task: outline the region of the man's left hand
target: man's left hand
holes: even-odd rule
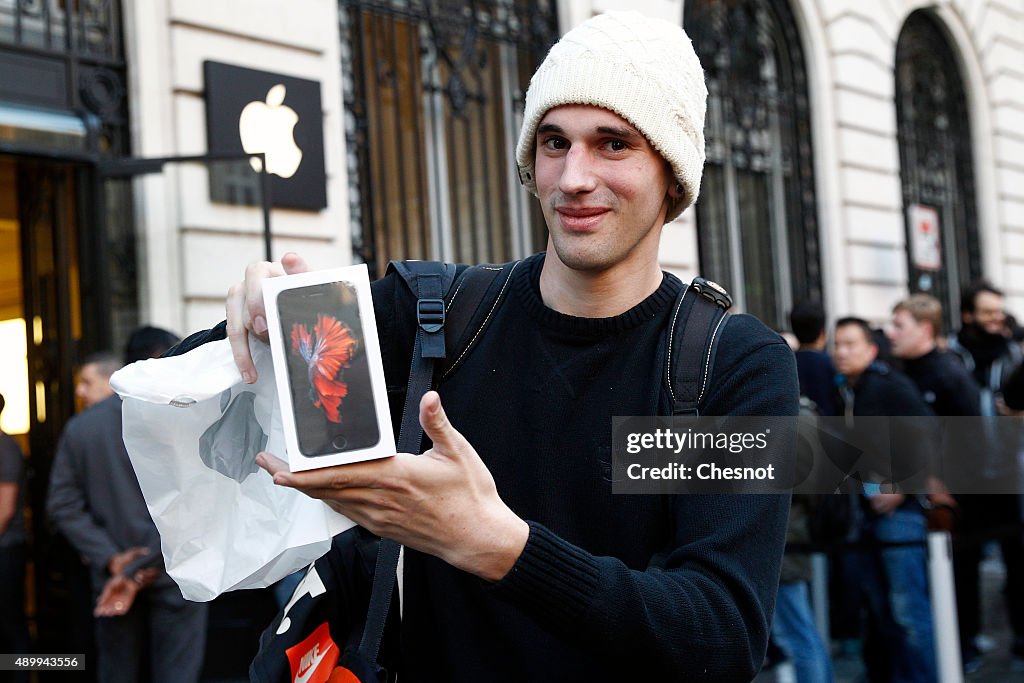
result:
[[[157,572],[156,568],[146,568],[138,571],[131,577],[120,574],[113,576],[106,582],[94,609],[94,617],[115,617],[127,614],[134,602],[138,593],[156,578]]]
[[[474,448],[449,422],[436,392],[430,391],[420,402],[420,422],[434,447],[419,456],[401,453],[389,458],[301,472],[290,473],[285,462],[268,453],[258,454],[257,463],[272,475],[276,484],[292,487],[319,499],[373,533],[422,552],[436,556],[456,567],[491,581],[498,581],[512,568],[526,544],[530,528],[499,498],[493,478]]]

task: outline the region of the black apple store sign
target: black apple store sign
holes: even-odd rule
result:
[[[212,153],[265,153],[270,180],[272,206],[316,210],[327,206],[321,95],[320,84],[314,81],[205,60],[204,73],[208,149]],[[229,203],[259,204],[258,160],[247,162],[210,164],[211,200]]]

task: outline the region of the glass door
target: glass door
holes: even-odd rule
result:
[[[62,428],[74,412],[74,365],[80,356],[85,312],[90,307],[83,305],[81,223],[85,170],[71,163],[0,155],[0,353],[5,358],[0,373],[0,390],[5,394],[4,429],[18,438],[27,457],[26,523],[30,534],[28,609],[30,627],[36,639],[37,652],[89,652],[91,640],[88,576],[72,549],[47,523],[45,509],[48,475]]]

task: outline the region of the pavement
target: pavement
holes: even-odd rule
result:
[[[993,648],[982,657],[982,665],[978,672],[966,676],[964,680],[973,683],[1024,683],[1024,669],[1019,661],[1015,667],[1010,651],[1013,635],[1009,622],[1002,593],[1005,580],[1005,569],[999,559],[986,559],[981,566],[983,601],[983,632],[992,640]]]
[[[1010,651],[1012,636],[1003,600],[1002,591],[1005,578],[1005,571],[996,551],[995,557],[983,561],[981,569],[983,605],[983,632],[989,639],[992,649],[983,655],[981,668],[976,672],[963,677],[964,683],[1024,683],[1024,669],[1019,665],[1015,667]],[[836,653],[833,662],[836,683],[865,683],[864,670],[857,652],[843,654]],[[755,679],[755,683],[796,683],[791,668],[784,664],[770,671],[763,672]]]

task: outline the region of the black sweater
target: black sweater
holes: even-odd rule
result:
[[[951,353],[934,349],[920,358],[905,360],[903,365],[905,373],[917,386],[929,407],[939,416],[977,416],[980,411],[980,389],[968,371]]]
[[[611,416],[671,413],[659,374],[665,363],[664,335],[672,303],[682,284],[669,275],[655,293],[625,314],[605,319],[575,318],[545,307],[539,295],[539,277],[543,256],[530,258],[513,275],[508,298],[468,361],[438,390],[454,425],[475,445],[494,477],[503,500],[532,527],[527,546],[509,575],[493,586],[421,553],[407,553],[403,634],[404,680],[468,681],[624,680],[643,674],[678,680],[697,678],[748,680],[760,667],[771,617],[785,528],[787,499],[779,496],[628,496],[611,494]],[[796,414],[798,390],[793,356],[780,337],[749,316],[732,316],[723,331],[703,414]],[[402,285],[392,278],[375,285],[375,304],[390,382],[404,383],[412,341],[412,307]],[[654,556],[664,553],[664,567],[648,568]]]
[[[611,417],[617,415],[669,414],[672,410],[660,377],[665,361],[665,332],[672,303],[682,284],[668,274],[659,289],[633,309],[609,319],[567,317],[543,305],[538,291],[543,254],[528,259],[513,275],[509,293],[480,343],[439,391],[451,421],[476,448],[494,476],[501,499],[530,524],[529,542],[505,579],[493,585],[419,552],[406,552],[400,678],[404,681],[486,681],[751,680],[763,661],[779,576],[789,496],[737,495],[628,496],[611,494]],[[702,412],[709,415],[796,415],[798,395],[795,361],[784,341],[752,317],[734,314],[724,326]],[[399,389],[406,382],[414,332],[412,299],[394,275],[372,285],[388,385]]]

